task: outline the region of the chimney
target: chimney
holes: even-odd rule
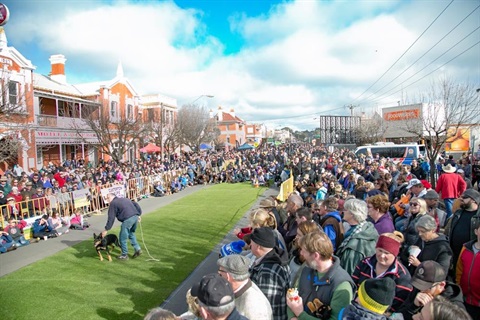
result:
[[[230,112],[231,116],[235,118],[235,110],[232,108],[231,107]]]
[[[65,60],[66,62],[65,56],[61,54],[56,54],[58,55],[52,55],[49,60],[50,60],[51,64],[51,71],[50,78],[53,80],[58,82],[62,84],[66,84],[65,65]]]
[[[223,121],[223,111],[221,106],[218,107],[218,111],[217,115],[218,121]]]

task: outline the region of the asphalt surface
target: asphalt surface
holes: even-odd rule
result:
[[[59,237],[40,241],[7,253],[0,255],[0,277],[2,277],[60,251],[86,240],[92,240],[92,234],[103,231],[106,221],[106,212],[104,209],[103,214],[91,216],[88,220],[90,227],[84,231],[71,230],[70,232]],[[164,302],[159,301],[160,306],[169,310],[179,315],[187,311],[187,307],[185,297],[188,290],[194,283],[199,282],[203,275],[217,271],[217,267],[216,262],[218,258],[221,246],[237,239],[230,231],[225,237],[213,250],[175,290],[170,295]],[[139,202],[144,215],[156,210],[186,196],[208,187],[203,185],[191,187],[175,194],[159,198],[152,197],[143,199]],[[278,194],[278,189],[268,189],[257,201],[252,207],[256,207],[261,200],[269,196]],[[234,227],[240,226],[244,226],[248,224],[247,214],[245,214]],[[119,221],[115,221],[114,227],[120,225]]]

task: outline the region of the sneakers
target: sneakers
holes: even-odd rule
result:
[[[141,255],[142,254],[142,250],[140,249],[136,251],[135,252],[132,257],[134,259]]]
[[[128,260],[129,259],[128,256],[129,255],[123,254],[119,256],[118,255],[117,259],[122,260]]]

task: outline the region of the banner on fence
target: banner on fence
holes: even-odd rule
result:
[[[91,195],[90,190],[88,189],[82,189],[78,190],[72,191],[72,196],[74,203],[74,205],[75,209],[84,207],[90,205]]]
[[[122,198],[126,197],[126,190],[124,185],[113,185],[113,186],[106,188],[101,189],[101,194],[104,201],[107,202],[106,199],[107,194],[111,193],[115,194],[116,197]]]

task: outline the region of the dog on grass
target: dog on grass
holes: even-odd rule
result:
[[[108,260],[112,262],[111,254],[110,256],[111,251],[113,251],[116,246],[120,248],[120,244],[118,238],[115,234],[109,234],[103,238],[101,233],[97,235],[95,233],[93,234],[94,240],[94,246],[100,259],[100,261],[103,261],[103,257],[101,251],[106,251]]]

